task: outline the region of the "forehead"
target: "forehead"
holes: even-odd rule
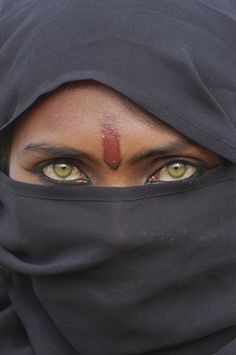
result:
[[[135,104],[131,102],[125,97],[107,86],[93,81],[84,81],[60,88],[54,92],[46,96],[26,113],[18,125],[16,130],[15,139],[20,140],[24,137],[24,140],[35,139],[65,139],[80,140],[92,138],[96,135],[101,134],[104,130],[104,126],[114,126],[121,136],[125,139],[150,139],[165,136],[165,139],[181,135]],[[105,130],[109,133],[112,130]]]

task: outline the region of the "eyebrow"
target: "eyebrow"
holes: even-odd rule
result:
[[[175,142],[166,146],[154,148],[150,150],[143,154],[138,154],[129,160],[129,163],[133,165],[142,161],[149,158],[161,156],[172,153],[177,153],[185,149],[192,147],[197,147],[198,145],[188,140],[184,140],[180,139],[182,140],[178,142]]]
[[[25,146],[18,154],[20,158],[31,154],[36,153],[43,154],[44,156],[48,156],[68,158],[73,158],[90,161],[91,162],[97,162],[98,160],[91,155],[83,151],[74,148],[66,147],[62,147],[52,146],[45,143],[32,144],[32,143]],[[135,156],[128,160],[128,163],[132,165],[136,164],[144,160],[149,158],[161,156],[172,153],[178,153],[178,152],[191,147],[198,146],[198,145],[188,140],[181,140],[165,146],[161,147],[157,147],[147,151],[147,152],[134,155]]]
[[[92,161],[93,162],[96,160],[89,154],[77,149],[68,147],[62,147],[52,146],[45,143],[40,143],[36,144],[29,144],[24,147],[19,153],[19,156],[27,156],[28,154],[37,153],[42,154],[45,156],[61,157],[68,158],[73,158]]]

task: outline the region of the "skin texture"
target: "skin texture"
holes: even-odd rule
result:
[[[26,113],[13,132],[10,155],[9,174],[12,179],[31,184],[49,184],[68,183],[76,185],[83,183],[90,184],[94,186],[122,187],[147,184],[151,182],[157,183],[165,179],[169,179],[165,166],[178,159],[184,159],[189,165],[191,174],[198,172],[199,168],[191,166],[197,164],[204,165],[204,173],[211,169],[223,164],[223,160],[216,154],[190,141],[170,127],[164,124],[136,105],[132,105],[126,98],[107,86],[91,80],[86,80],[74,84],[68,88],[60,88],[44,98]],[[73,176],[79,177],[78,179],[58,181],[52,180],[52,164],[59,163],[57,162],[73,166]],[[45,173],[51,176],[45,178]]]

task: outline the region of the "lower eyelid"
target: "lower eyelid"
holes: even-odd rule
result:
[[[57,184],[72,185],[77,185],[90,184],[91,182],[89,178],[89,180],[85,179],[83,180],[85,181],[80,180],[80,183],[79,181],[79,177],[78,179],[70,180],[57,179],[53,179],[43,174],[38,174],[39,179],[44,183],[49,183],[53,185]]]

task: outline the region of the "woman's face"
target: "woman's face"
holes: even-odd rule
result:
[[[223,160],[218,156],[210,151],[190,141],[169,127],[154,119],[150,114],[139,110],[120,95],[108,87],[93,81],[83,81],[66,90],[58,90],[34,107],[17,126],[13,134],[10,158],[9,174],[12,179],[31,184],[58,184],[77,185],[86,184],[96,186],[122,187],[136,185],[142,185],[166,181],[170,182],[185,179],[223,164]]]

